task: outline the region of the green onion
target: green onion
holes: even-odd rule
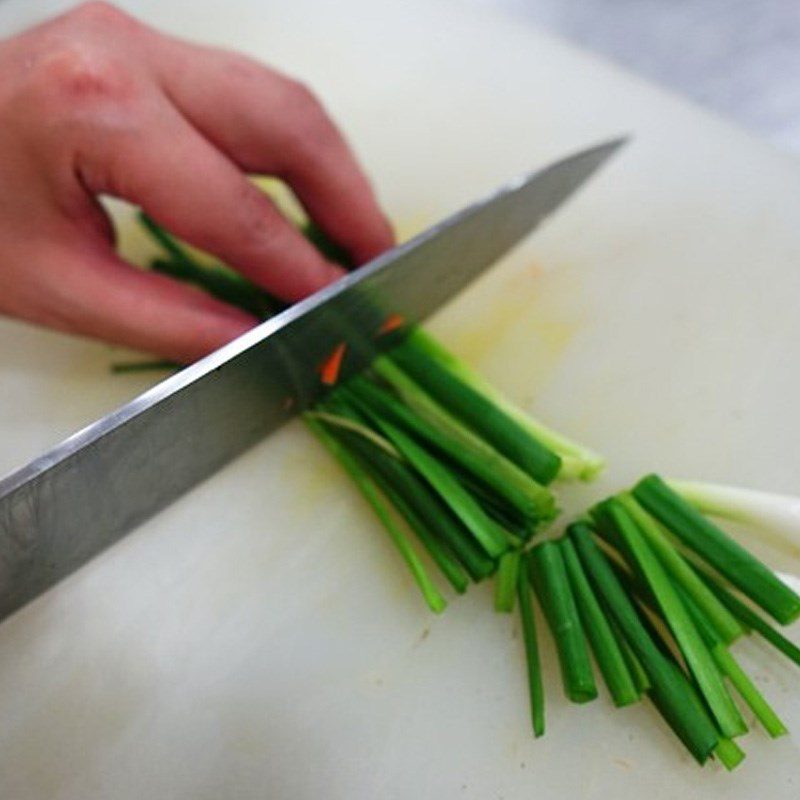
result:
[[[737,767],[745,758],[745,753],[736,742],[729,738],[721,737],[714,751],[714,755],[727,770],[731,771]]]
[[[717,484],[669,479],[666,483],[685,500],[702,513],[745,524],[764,530],[787,540],[795,546],[800,546],[800,498],[793,496]]]
[[[728,645],[744,634],[744,630],[736,619],[703,582],[675,548],[656,522],[629,493],[624,493],[619,496],[619,501],[626,509],[674,582],[683,588],[704,613],[720,634],[723,641]]]
[[[346,449],[328,432],[318,420],[306,418],[307,425],[320,441],[339,462],[350,476],[362,495],[372,508],[406,563],[429,608],[436,613],[441,613],[446,607],[446,601],[428,575],[425,568],[407,537],[396,524],[387,505],[383,500],[375,484]]]
[[[326,258],[330,261],[338,264],[348,269],[352,269],[355,266],[352,258],[347,251],[335,242],[326,234],[312,221],[307,221],[301,225],[301,231],[304,237]]]
[[[651,684],[650,695],[677,735],[700,764],[704,763],[717,745],[718,735],[711,720],[692,700],[692,688],[681,672],[674,667],[655,643],[643,625],[636,610],[614,574],[608,561],[592,538],[590,528],[585,524],[573,524],[568,529],[569,536],[594,587],[628,643],[646,671]]]
[[[112,373],[119,374],[152,371],[174,371],[180,369],[180,365],[174,362],[166,360],[148,360],[144,361],[118,362],[112,364],[110,368]]]
[[[652,685],[646,672],[641,662],[622,634],[616,622],[613,618],[608,618],[608,621],[624,657],[635,686],[640,695],[650,690]]]
[[[739,694],[752,711],[768,733],[770,737],[776,738],[788,733],[784,724],[743,669],[724,645],[720,643],[712,648],[712,653],[720,669],[730,680]]]
[[[767,567],[696,510],[656,475],[650,475],[639,482],[632,492],[640,503],[688,547],[697,553],[780,623],[787,624],[800,616],[800,597]]]
[[[369,464],[369,471],[384,486],[391,486],[393,490],[412,511],[415,517],[423,521],[427,528],[451,550],[462,564],[472,580],[479,581],[491,574],[495,568],[494,561],[483,552],[472,536],[426,483],[414,473],[410,467],[393,456],[376,442],[382,438],[369,428],[375,438],[357,435],[360,418],[354,410],[340,399],[337,391],[318,407],[330,408],[339,414],[348,415],[355,425],[350,433],[346,429],[340,430],[340,436],[345,437],[345,443],[363,462]]]
[[[581,620],[592,647],[596,659],[615,706],[621,707],[637,702],[641,697],[630,671],[624,654],[606,616],[601,607],[584,572],[571,539],[564,538],[559,541],[566,570]]]
[[[518,570],[518,602],[521,618],[526,661],[532,725],[534,734],[537,738],[543,735],[545,730],[545,699],[535,621],[531,597],[531,588],[529,582],[529,566],[526,555]]]
[[[441,418],[449,416],[442,410],[436,425],[427,419],[409,408],[408,394],[419,395],[405,383],[406,390],[403,397],[408,405],[359,375],[346,386],[360,402],[417,437],[430,446],[441,452],[489,487],[518,511],[532,529],[537,522],[551,519],[556,514],[553,495],[493,448],[454,420],[443,422]],[[396,381],[399,372],[391,363],[379,358],[374,365],[382,376],[391,371]]]
[[[730,652],[714,627],[701,608],[697,606],[691,597],[679,588],[682,599],[687,608],[722,674],[727,676],[743,700],[750,708],[772,738],[776,738],[788,732],[785,726],[772,708]]]
[[[661,611],[705,699],[723,734],[729,738],[746,733],[746,727],[721,678],[714,662],[683,603],[665,571],[651,549],[645,537],[623,503],[614,497],[604,503],[606,512],[612,521],[632,558],[644,577],[657,600]]]
[[[286,306],[255,284],[247,280],[237,273],[223,266],[208,266],[197,260],[185,246],[148,216],[140,211],[138,220],[154,240],[168,255],[170,259],[157,259],[151,263],[151,269],[174,278],[195,284],[218,299],[240,308],[261,319],[271,316]]]
[[[717,596],[740,621],[744,625],[755,631],[798,666],[800,666],[800,648],[784,636],[768,622],[729,591],[717,580],[707,572],[697,570],[709,587]]]
[[[509,613],[513,611],[514,603],[518,580],[518,574],[520,567],[521,553],[517,550],[511,550],[501,556],[498,565],[495,581],[494,607],[497,612]]]
[[[512,403],[484,379],[422,329],[416,326],[409,334],[407,340],[408,347],[413,348],[448,370],[473,388],[527,431],[534,438],[543,445],[559,455],[562,461],[557,477],[564,479],[573,479],[590,480],[596,477],[605,465],[605,461],[599,454],[555,431],[523,411]]]
[[[489,518],[474,498],[452,475],[448,469],[404,432],[381,416],[373,414],[373,418],[386,436],[446,503],[490,556],[497,557],[508,549],[508,544],[501,528]]]
[[[317,404],[317,410],[305,412],[308,418],[318,419],[327,424],[353,432],[366,439],[372,444],[382,450],[388,455],[396,459],[401,459],[400,455],[396,448],[386,439],[367,425],[361,418],[349,412],[347,407],[337,395]],[[324,409],[333,407],[333,413]]]
[[[154,259],[149,266],[152,271],[195,285],[220,300],[243,310],[262,320],[272,316],[282,310],[285,306],[259,287],[237,274],[221,266],[217,267],[195,264],[191,262],[173,261],[162,259]]]
[[[376,481],[383,492],[389,499],[414,532],[446,579],[457,593],[464,594],[469,584],[469,579],[464,572],[461,566],[446,547],[431,532],[425,521],[417,515],[414,509],[404,501],[401,495],[394,490],[392,485],[376,476]]]
[[[543,445],[515,420],[480,392],[424,353],[404,342],[392,350],[391,359],[436,399],[500,452],[540,483],[546,484],[552,481],[559,471],[561,460],[557,454]]]
[[[572,702],[581,703],[590,701],[597,697],[597,691],[586,641],[560,549],[553,541],[547,541],[530,550],[530,566],[533,585],[551,631],[557,649],[565,694]]]

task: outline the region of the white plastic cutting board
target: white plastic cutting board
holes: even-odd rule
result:
[[[604,694],[591,706],[571,706],[562,696],[551,646],[544,642],[548,705],[546,737],[531,739],[518,622],[491,613],[489,587],[479,587],[437,619],[426,611],[394,552],[350,486],[298,423],[270,438],[50,593],[0,625],[0,796],[9,800],[337,798],[712,798],[795,797],[800,783],[797,737],[770,743],[757,731],[744,741],[749,758],[735,775],[696,767],[648,705],[615,712]],[[526,407],[609,455],[611,467],[600,485],[563,492],[568,511],[650,470],[796,492],[800,473],[800,313],[800,168],[796,162],[657,89],[527,27],[485,13],[440,2],[160,2],[128,3],[152,22],[192,37],[237,46],[301,76],[319,90],[351,136],[392,214],[409,232],[481,195],[516,173],[622,131],[636,140],[586,191],[515,255],[441,314],[430,327]],[[0,321],[0,471],[9,470],[146,387],[152,376],[109,376],[110,349]],[[800,674],[750,640],[737,651],[800,737]],[[0,34],[25,24],[35,15],[27,0],[0,3]],[[787,571],[800,571],[798,556],[760,543],[746,532],[747,541]],[[37,16],[60,4],[39,1]]]

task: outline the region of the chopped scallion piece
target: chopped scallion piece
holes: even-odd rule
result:
[[[729,738],[746,733],[746,726],[720,677],[718,669],[669,577],[650,547],[647,540],[621,500],[613,498],[604,503],[606,513],[613,523],[628,552],[645,579],[658,602],[660,610],[672,633],[705,699],[723,734]]]
[[[502,555],[499,560],[497,572],[495,578],[495,585],[494,606],[496,611],[500,612],[509,613],[513,611],[520,566],[521,555],[518,550],[511,550]]]
[[[538,545],[530,551],[530,565],[532,582],[552,635],[558,653],[565,695],[574,702],[581,703],[591,701],[598,696],[586,640],[560,549],[555,542],[549,541]]]
[[[526,660],[532,726],[534,734],[537,738],[543,735],[545,730],[545,699],[535,621],[532,602],[532,594],[529,582],[529,567],[526,556],[524,556],[518,572],[518,603],[520,611]]]
[[[767,567],[689,504],[656,475],[651,475],[638,482],[632,493],[643,506],[688,547],[697,553],[762,608],[783,624],[788,624],[800,615],[800,597]]]
[[[618,708],[637,702],[640,698],[640,693],[628,667],[628,663],[608,620],[585,574],[572,542],[569,538],[564,538],[559,541],[566,570],[584,630],[591,644],[594,655],[614,703]]]
[[[351,477],[362,495],[376,514],[406,563],[430,609],[436,613],[441,613],[446,607],[446,601],[428,575],[422,562],[407,537],[395,522],[388,507],[372,480],[351,455],[324,427],[318,420],[309,417],[306,421],[310,429],[339,462]]]

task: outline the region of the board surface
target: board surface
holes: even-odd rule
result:
[[[605,694],[591,706],[572,706],[563,699],[551,647],[544,643],[548,704],[547,735],[535,743],[530,735],[517,621],[492,614],[488,586],[473,590],[437,619],[428,614],[389,544],[345,479],[297,423],[257,447],[51,592],[0,625],[0,795],[15,800],[173,798],[591,798],[795,797],[799,782],[800,674],[751,641],[736,650],[796,735],[773,743],[757,731],[744,741],[749,758],[733,777],[714,766],[699,770],[647,705],[614,712]],[[798,492],[800,363],[800,167],[797,162],[675,98],[535,30],[447,2],[162,1],[123,3],[150,21],[189,37],[241,48],[301,77],[316,88],[347,130],[393,216],[407,234],[484,194],[513,175],[585,145],[629,131],[635,139],[628,149],[534,238],[435,318],[430,328],[528,409],[607,454],[611,467],[599,484],[561,492],[568,512],[648,471]],[[110,376],[111,349],[0,320],[0,472],[7,472],[150,385],[153,376]],[[745,541],[787,572],[800,572],[799,556],[743,533]],[[34,19],[29,2],[7,0],[0,5],[0,35]],[[36,16],[69,3],[38,2]]]

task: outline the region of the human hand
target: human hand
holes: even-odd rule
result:
[[[359,166],[331,119],[305,86],[243,56],[184,42],[157,32],[104,2],[91,2],[0,44],[0,312],[35,323],[130,346],[185,363],[206,354],[253,326],[258,320],[189,286],[127,264],[115,255],[112,226],[96,197],[104,193],[133,202],[182,239],[212,253],[283,300],[295,301],[337,278],[341,271],[319,254],[246,177],[246,173],[272,174],[286,180],[317,224],[360,263],[393,245],[392,233]]]

